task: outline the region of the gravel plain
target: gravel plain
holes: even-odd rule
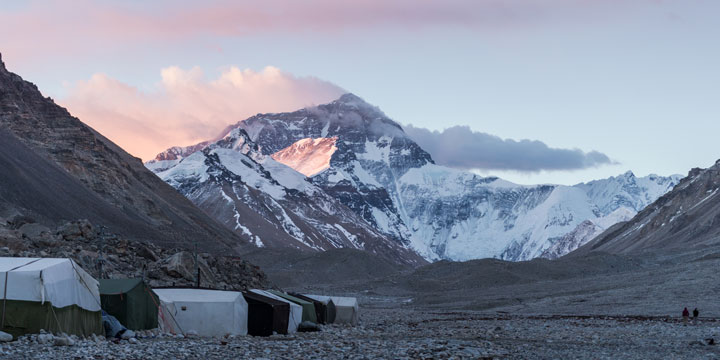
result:
[[[684,324],[679,318],[650,317],[512,316],[505,314],[462,311],[439,312],[414,309],[410,305],[388,308],[372,306],[361,309],[360,324],[355,327],[335,325],[325,326],[321,332],[295,334],[287,336],[277,335],[265,338],[246,336],[223,338],[180,338],[168,335],[141,338],[136,341],[79,340],[72,346],[56,346],[51,343],[41,344],[34,340],[38,336],[28,336],[0,346],[0,359],[229,359],[236,358],[257,359],[503,359],[720,359],[720,346],[710,344],[720,339],[720,322],[712,318],[704,318]]]

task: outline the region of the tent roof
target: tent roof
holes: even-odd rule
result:
[[[242,293],[245,298],[247,299],[251,299],[268,304],[275,306],[278,305],[284,305],[288,303],[282,301],[271,298],[260,294],[247,291]]]
[[[327,302],[331,299],[336,306],[358,306],[357,298],[353,297],[326,296],[322,295],[309,295],[308,293],[307,297],[323,302]]]
[[[300,299],[296,297],[278,291],[272,290],[266,290],[269,292],[275,295],[283,298],[301,305],[313,305],[314,307],[314,304],[308,301]]]
[[[173,302],[177,301],[184,302],[234,302],[238,297],[242,297],[242,293],[234,291],[211,290],[203,289],[181,288],[167,288],[165,289],[153,289],[153,290],[163,302]]]
[[[40,302],[50,301],[54,307],[60,308],[71,305],[77,305],[86,310],[93,311],[100,311],[100,302],[97,281],[72,260],[67,258],[0,258],[0,288],[6,288],[5,297],[10,300],[16,300]]]
[[[70,261],[70,259],[64,258],[24,258],[4,257],[0,259],[0,272],[6,272],[11,270],[16,271],[37,271],[65,262]]]
[[[139,285],[143,282],[142,278],[127,278],[125,279],[99,279],[99,289],[101,294],[109,294],[107,295],[116,294],[127,293]]]

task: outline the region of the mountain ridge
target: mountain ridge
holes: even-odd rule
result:
[[[488,257],[512,260],[524,260],[541,256],[556,257],[573,250],[607,228],[613,220],[625,220],[674,186],[680,176],[661,177],[654,175],[638,178],[631,171],[618,176],[570,186],[554,185],[517,185],[495,177],[482,177],[472,173],[435,164],[431,155],[418,146],[403,130],[399,124],[386,116],[380,109],[365,102],[355,94],[346,94],[329,103],[288,113],[258,114],[235,124],[233,128],[244,129],[263,155],[277,158],[299,170],[300,159],[311,162],[305,153],[294,151],[309,143],[334,138],[335,150],[330,154],[329,167],[311,175],[310,181],[332,197],[337,199],[394,242],[414,250],[428,260],[465,260]],[[589,220],[584,232],[577,227]],[[633,213],[613,213],[622,208]],[[158,162],[149,162],[147,167],[154,168]],[[297,153],[298,159],[290,156],[288,151]],[[574,233],[581,238],[568,235]]]

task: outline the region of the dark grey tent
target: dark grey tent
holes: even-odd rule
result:
[[[270,336],[274,332],[280,334],[288,334],[288,324],[290,313],[290,306],[288,303],[274,299],[252,292],[243,292],[243,295],[248,305],[248,334],[255,336]]]
[[[158,306],[159,302],[148,286],[139,278],[132,279],[99,279],[99,286],[102,309],[114,317],[123,325],[129,329],[134,330],[154,329],[158,327]]]
[[[311,302],[314,304],[316,311],[318,322],[322,324],[329,324],[335,322],[336,312],[335,306],[332,300],[324,301],[320,301],[301,294],[295,293],[289,293],[293,296],[306,301]]]

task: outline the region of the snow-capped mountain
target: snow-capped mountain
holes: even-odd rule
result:
[[[386,239],[384,235],[368,224],[348,208],[313,184],[302,174],[259,152],[257,145],[250,140],[244,129],[237,128],[232,130],[223,138],[207,145],[201,150],[190,154],[179,152],[175,159],[157,160],[151,161],[146,165],[162,178],[215,218],[258,247],[290,247],[306,250],[327,250],[333,248],[353,248],[366,250],[402,263],[417,264],[424,262],[414,252]]]
[[[317,190],[342,203],[397,246],[411,248],[427,260],[449,259],[456,260],[495,257],[511,260],[523,260],[541,256],[556,257],[573,250],[618,221],[627,220],[638,211],[672,188],[679,181],[679,176],[663,177],[653,175],[639,179],[629,172],[620,176],[573,186],[544,185],[521,186],[493,177],[482,177],[472,173],[436,165],[429,154],[421,148],[394,122],[378,109],[352,94],[346,94],[331,103],[290,113],[260,114],[237,123],[234,128],[245,130],[262,154],[308,175]],[[168,164],[157,160],[150,168],[163,168]],[[168,181],[165,173],[159,174]],[[182,161],[188,161],[194,154]]]
[[[619,254],[628,254],[649,251],[665,251],[680,252],[700,247],[711,249],[720,242],[720,229],[717,225],[720,217],[720,159],[714,165],[706,169],[691,169],[688,176],[681,180],[673,190],[665,194],[643,209],[629,221],[614,226],[598,236],[580,249],[578,253],[597,251]]]

